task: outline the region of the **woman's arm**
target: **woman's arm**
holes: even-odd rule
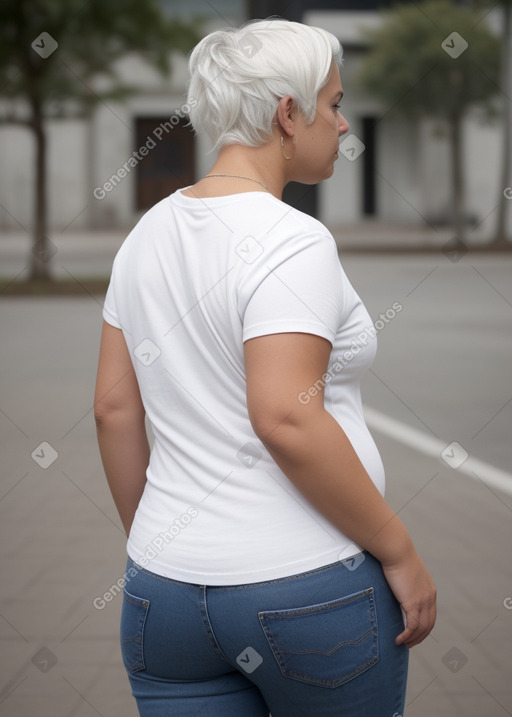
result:
[[[285,474],[312,504],[357,544],[371,553],[382,563],[389,584],[406,614],[407,627],[397,638],[397,643],[413,647],[427,636],[435,623],[435,586],[420,558],[405,527],[380,494],[362,464],[342,428],[325,408],[322,389],[306,406],[298,400],[298,395],[320,380],[327,369],[332,345],[327,340],[310,334],[289,333],[264,336],[248,340],[244,344],[249,414],[254,430]]]
[[[150,448],[145,427],[145,412],[142,402],[136,377],[122,331],[103,321],[99,361],[94,402],[94,413],[100,452],[107,480],[127,536],[146,483],[146,470],[149,463]]]

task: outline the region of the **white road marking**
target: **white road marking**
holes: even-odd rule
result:
[[[442,458],[442,453],[446,454],[446,450],[451,444],[431,436],[372,408],[364,405],[364,415],[368,427],[377,431],[400,443],[404,444],[425,455],[437,458],[449,468],[449,463]],[[470,455],[458,467],[452,469],[465,474],[474,479],[479,479],[490,487],[495,488],[507,494],[512,496],[512,474]],[[455,451],[451,450],[451,455]]]

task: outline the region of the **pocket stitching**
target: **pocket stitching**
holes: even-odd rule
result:
[[[267,611],[260,611],[258,615],[261,627],[282,674],[286,677],[307,683],[330,688],[335,688],[344,684],[365,671],[377,663],[379,659],[378,650],[378,635],[374,596],[374,588],[372,587],[349,596],[317,605],[291,609]],[[306,675],[286,667],[283,658],[283,654],[326,654],[315,650],[300,652],[289,650],[285,651],[279,648],[269,624],[265,625],[265,619],[269,623],[274,619],[284,620],[302,615],[315,615],[329,610],[334,607],[338,608],[363,599],[367,599],[371,626],[355,644],[361,642],[369,636],[373,637],[370,649],[372,654],[370,658],[339,679],[335,680],[324,680]],[[346,644],[352,643],[355,641],[345,641],[334,648],[333,652]]]
[[[137,643],[139,646],[138,655],[139,659],[130,663],[130,672],[136,672],[145,669],[144,650],[144,630],[147,617],[149,610],[150,604],[149,600],[132,595],[125,590],[123,590],[123,595],[125,600],[132,605],[138,608],[143,608],[141,614],[138,618],[137,627],[138,633],[136,637],[123,638],[121,641],[123,645],[130,643]]]

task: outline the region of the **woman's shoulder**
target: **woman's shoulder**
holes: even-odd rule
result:
[[[293,236],[309,234],[333,238],[327,227],[319,220],[269,193],[261,192],[246,193],[232,196],[231,208],[239,223],[246,224],[253,222],[255,228],[269,235]]]
[[[299,237],[308,238],[308,243],[312,242],[323,245],[324,244],[335,245],[335,241],[333,235],[321,221],[307,213],[280,200],[275,200],[279,205],[276,209],[273,223],[268,234],[276,237],[280,235],[283,240],[288,239],[295,242]]]

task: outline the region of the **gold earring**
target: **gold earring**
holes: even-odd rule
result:
[[[294,157],[295,151],[293,155],[289,156],[285,154],[284,149],[284,139],[282,135],[281,136],[281,151],[283,156],[286,160],[290,160]],[[292,139],[293,140],[293,144],[295,147],[295,135]]]

